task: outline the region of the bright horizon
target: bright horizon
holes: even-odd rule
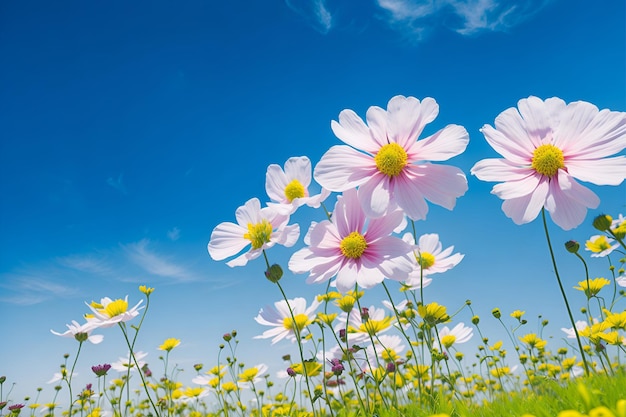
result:
[[[155,287],[149,311],[137,343],[153,371],[160,371],[158,346],[168,337],[182,340],[169,359],[184,369],[180,379],[190,384],[195,362],[215,366],[223,334],[237,328],[240,340],[238,355],[245,364],[267,363],[273,378],[285,365],[280,356],[295,353],[295,344],[253,338],[268,329],[253,321],[260,309],[282,299],[277,287],[264,278],[262,257],[236,269],[212,260],[206,249],[213,230],[220,222],[235,222],[235,210],[253,196],[266,204],[265,173],[270,163],[282,166],[292,156],[308,156],[314,167],[329,147],[342,144],[329,127],[343,109],[353,109],[362,119],[370,105],[384,108],[394,95],[436,99],[440,115],[426,127],[423,137],[452,124],[464,126],[470,137],[466,152],[442,163],[462,169],[470,186],[451,211],[430,203],[427,220],[416,222],[417,234],[438,233],[443,244],[466,256],[457,267],[439,276],[425,289],[426,299],[447,305],[454,312],[469,299],[491,339],[507,339],[489,312],[498,306],[506,318],[512,310],[525,310],[529,331],[537,329],[538,315],[551,321],[545,332],[558,342],[569,323],[555,279],[540,219],[517,227],[501,210],[502,201],[489,192],[495,183],[479,181],[469,170],[480,159],[498,157],[478,129],[493,124],[496,116],[528,96],[588,101],[601,109],[626,112],[626,9],[622,1],[603,1],[593,6],[561,0],[528,2],[525,8],[506,0],[433,2],[405,0],[240,2],[213,4],[194,0],[184,4],[76,3],[61,5],[46,2],[2,4],[0,15],[0,51],[3,55],[0,122],[0,302],[2,345],[0,349],[0,374],[7,377],[4,393],[15,383],[11,397],[15,403],[43,388],[40,403],[51,400],[54,384],[47,384],[68,352],[73,359],[78,343],[52,334],[88,311],[85,301],[128,297],[131,307],[140,299],[139,284]],[[577,314],[584,298],[573,288],[585,276],[580,262],[562,248],[567,239],[583,242],[596,233],[590,223],[598,214],[626,214],[626,185],[598,187],[586,183],[602,200],[579,227],[566,232],[549,222],[560,271]],[[305,284],[306,275],[287,272],[289,255],[300,248],[310,221],[324,219],[324,211],[303,207],[289,221],[301,225],[299,241],[291,250],[276,246],[268,251],[271,261],[282,265],[286,275],[281,281],[289,298],[305,297],[309,304],[327,286]],[[90,366],[115,361],[127,352],[118,328],[99,330],[105,340],[99,345],[84,344],[77,366],[76,390],[93,381]],[[608,275],[606,259],[593,259],[581,248],[594,276]],[[364,304],[380,306],[385,294],[379,287],[366,292]],[[465,309],[454,322],[470,323],[471,314]],[[325,202],[332,210],[337,192]],[[65,388],[58,402],[68,400]]]

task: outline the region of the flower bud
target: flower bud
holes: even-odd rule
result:
[[[269,268],[265,273],[266,278],[270,281],[274,283],[276,283],[281,279],[283,275],[283,271],[279,264],[274,264],[269,267]]]
[[[228,342],[232,339],[232,335],[229,333],[225,333],[223,336],[223,340],[227,342]]]
[[[501,317],[501,313],[499,308],[495,308],[492,310],[492,314],[496,319],[500,319]]]
[[[296,373],[294,369],[290,367],[286,369],[286,371],[289,376],[291,377],[295,377],[296,375]]]
[[[476,316],[473,316],[471,320],[474,325],[478,325],[480,320],[480,319],[478,315],[474,315]]]
[[[593,227],[600,231],[606,231],[610,229],[613,220],[611,216],[602,214],[596,217],[593,221]]]
[[[577,242],[573,240],[572,240],[565,242],[565,247],[567,251],[574,254],[578,252],[580,247],[580,244]]]

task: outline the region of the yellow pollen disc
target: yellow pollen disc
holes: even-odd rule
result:
[[[305,188],[299,180],[295,179],[286,185],[284,192],[287,199],[291,202],[297,198],[301,198],[305,197]]]
[[[343,255],[348,258],[357,259],[361,257],[367,247],[367,243],[364,237],[360,233],[356,232],[352,232],[341,241],[340,245],[340,249]]]
[[[122,314],[126,312],[128,308],[128,304],[124,299],[119,299],[109,303],[102,311],[103,314],[105,314],[111,318],[115,317]]]
[[[565,168],[563,152],[558,148],[550,144],[545,144],[536,148],[532,156],[531,167],[540,174],[550,177],[554,176],[559,170]]]
[[[294,314],[295,320],[295,324],[298,330],[298,331],[302,331],[309,323],[309,317],[304,314]],[[294,322],[291,317],[285,317],[283,320],[283,325],[285,329],[290,330],[295,330],[293,323]]]
[[[435,261],[436,261],[434,256],[430,253],[426,252],[420,252],[416,257],[416,258],[422,269],[427,269],[434,265]]]
[[[252,245],[252,249],[260,249],[264,244],[269,242],[273,229],[271,224],[264,218],[261,223],[254,224],[248,223],[248,233],[244,233],[244,238],[250,240]]]
[[[408,158],[405,150],[401,146],[396,143],[390,143],[383,146],[374,157],[374,160],[379,171],[391,177],[394,177],[400,174],[407,163]]]
[[[450,334],[442,337],[441,338],[441,343],[445,348],[449,348],[454,344],[456,340],[456,336]]]

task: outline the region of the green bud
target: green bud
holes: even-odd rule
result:
[[[478,325],[480,320],[479,316],[475,315],[476,316],[473,316],[471,320],[474,325]]]
[[[283,275],[283,271],[279,264],[273,264],[265,273],[266,278],[270,281],[274,283],[278,282],[282,277]]]
[[[82,343],[83,342],[87,340],[89,336],[87,333],[76,333],[75,336],[74,336],[77,341]]]
[[[501,312],[499,308],[495,308],[492,310],[492,314],[496,319],[500,319],[501,317]]]
[[[580,244],[577,242],[573,240],[572,240],[565,242],[565,247],[567,251],[574,254],[578,252],[580,248]]]
[[[613,220],[611,216],[602,214],[596,217],[593,221],[593,227],[600,231],[606,231],[610,229]]]

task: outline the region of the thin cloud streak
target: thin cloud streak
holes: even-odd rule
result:
[[[128,259],[133,263],[148,273],[158,276],[173,279],[182,282],[196,281],[198,278],[185,268],[167,260],[162,256],[154,252],[148,247],[151,242],[147,239],[143,239],[135,243],[124,245],[122,247]]]
[[[415,35],[419,39],[436,27],[442,26],[463,35],[471,35],[486,31],[506,31],[535,15],[545,8],[551,0],[534,0],[521,4],[507,0],[376,0],[379,7],[387,13],[383,18],[389,25],[403,32]]]
[[[329,33],[333,26],[333,18],[332,14],[328,8],[325,0],[285,0],[287,6],[293,11],[301,16],[316,30],[323,34]]]

